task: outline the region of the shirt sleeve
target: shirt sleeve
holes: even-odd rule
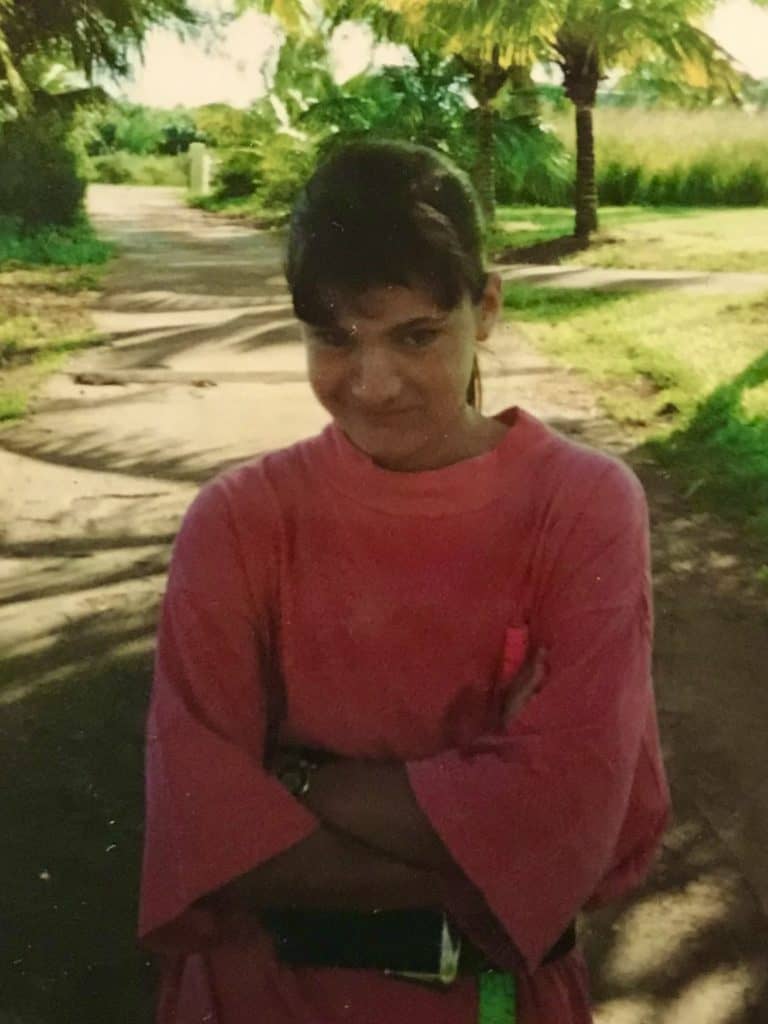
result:
[[[139,936],[147,946],[164,951],[199,948],[214,936],[218,922],[211,912],[194,905],[196,901],[306,837],[319,825],[315,818],[263,769],[266,717],[265,688],[268,684],[270,605],[275,576],[275,516],[252,500],[246,537],[240,537],[226,481],[218,481],[203,490],[188,511],[174,547],[157,639],[154,681],[147,726],[145,843],[140,908]]]
[[[612,860],[626,815],[643,736],[654,705],[649,670],[652,626],[649,586],[647,513],[643,491],[631,472],[613,461],[589,487],[582,480],[565,490],[542,512],[541,551],[536,560],[533,602],[529,626],[532,644],[550,651],[546,681],[509,725],[467,747],[408,764],[410,782],[419,803],[464,874],[480,894],[530,970],[534,970],[579,910],[586,904]]]

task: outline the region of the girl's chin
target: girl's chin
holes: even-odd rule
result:
[[[399,468],[400,463],[407,469],[407,463],[418,455],[422,454],[427,439],[421,434],[414,431],[410,432],[394,429],[394,425],[360,428],[347,428],[342,424],[343,429],[353,444],[378,464],[390,468]]]

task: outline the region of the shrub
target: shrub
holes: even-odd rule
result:
[[[254,147],[244,147],[231,150],[219,163],[215,172],[213,186],[216,197],[220,199],[246,197],[254,194],[263,177],[261,167],[260,153]]]
[[[85,218],[70,227],[47,227],[24,230],[18,218],[0,216],[0,265],[8,262],[43,265],[68,266],[81,266],[104,263],[112,254],[112,247],[98,238]]]
[[[645,186],[645,170],[640,164],[623,163],[615,158],[599,169],[598,182],[598,189],[601,201],[608,205],[632,205],[638,202],[638,197]]]
[[[291,205],[303,185],[313,170],[316,158],[316,150],[310,142],[297,139],[286,134],[277,134],[270,145],[266,147],[260,162],[262,180],[258,191],[264,207],[279,207]]]
[[[496,200],[502,204],[526,204],[560,206],[569,204],[572,196],[574,168],[572,156],[553,132],[540,126],[529,118],[520,117],[498,120],[496,134]]]
[[[187,155],[169,156],[150,155],[146,156],[124,152],[118,152],[90,158],[88,168],[88,176],[91,181],[109,184],[122,184],[183,187],[187,184],[189,175],[189,159]]]
[[[768,167],[765,162],[761,165],[758,160],[753,160],[732,171],[729,184],[729,195],[733,204],[749,206],[760,205],[768,203]]]
[[[23,228],[31,228],[43,225],[73,225],[81,215],[85,184],[80,176],[77,156],[69,139],[72,118],[65,112],[50,108],[38,110],[28,116],[0,124],[0,214],[16,217]]]

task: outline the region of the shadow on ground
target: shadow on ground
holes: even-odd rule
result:
[[[121,584],[122,606],[73,614],[56,630],[27,640],[20,652],[7,651],[0,701],[2,768],[0,816],[15,823],[5,845],[3,864],[6,881],[0,901],[8,942],[0,976],[0,1017],[21,1024],[69,1024],[73,1021],[149,1024],[153,981],[151,965],[133,943],[141,839],[143,723],[147,704],[156,603],[174,530],[170,528],[143,535],[58,538],[56,552],[76,560],[123,547],[130,564],[118,573],[92,574],[69,590],[73,600],[83,587],[93,593]],[[652,879],[623,905],[604,909],[590,918],[583,931],[601,1018],[629,1024],[763,1024],[768,1017],[768,989],[764,951],[768,944],[768,926],[735,858],[725,856],[717,831],[701,813],[690,777],[685,701],[670,653],[681,621],[666,614],[673,609],[675,592],[699,586],[707,567],[685,561],[700,546],[695,522],[685,518],[665,526],[657,536],[657,559],[667,568],[658,574],[660,619],[658,648],[660,716],[673,787],[678,795],[675,821]],[[6,603],[66,592],[57,581],[44,586],[31,570],[22,589],[3,596]],[[6,545],[0,554],[31,563],[51,552],[44,540]],[[729,577],[723,573],[718,593],[709,592],[708,600],[731,600],[738,589],[738,564]],[[707,552],[710,566],[733,555],[727,532]],[[157,457],[144,461],[142,472],[159,477],[169,473],[166,461]]]
[[[150,646],[154,620],[152,608],[81,616],[49,638],[37,656],[7,658],[0,695],[0,743],[3,785],[0,789],[0,816],[14,827],[5,831],[2,858],[4,882],[0,902],[4,934],[0,987],[0,1019],[9,1024],[106,1024],[138,1024],[151,1019],[152,967],[134,943],[141,832],[143,723],[150,679]],[[41,674],[49,681],[37,686]]]
[[[55,495],[40,494],[23,530],[0,543],[0,612],[15,625],[5,646],[0,693],[0,821],[13,823],[2,843],[0,1022],[9,1024],[150,1024],[153,970],[134,942],[143,810],[142,751],[157,603],[179,513],[194,485],[237,458],[211,434],[216,410],[238,393],[234,384],[217,406],[184,398],[203,421],[204,444],[188,448],[157,440],[161,414],[184,414],[173,387],[160,392],[155,384],[54,391],[47,400],[46,417],[3,434],[3,445],[24,463],[67,471],[103,505],[70,528],[79,498],[50,511]],[[657,623],[656,670],[661,726],[677,814],[652,877],[629,901],[591,916],[584,929],[601,1024],[762,1024],[768,1019],[766,967],[768,887],[764,731],[760,726],[766,619],[742,543],[723,527],[686,505],[640,451],[626,451],[615,422],[570,416],[554,424],[589,443],[620,450],[642,474],[653,509]],[[188,233],[174,233],[180,213],[151,194],[161,223],[153,237],[138,229],[134,251],[180,261],[170,274],[177,297],[157,289],[149,301],[153,315],[193,314],[191,320],[147,333],[147,323],[117,331],[109,368],[164,370],[165,360],[200,356],[202,376],[212,377],[208,362],[221,346],[239,345],[240,359],[255,358],[262,346],[293,342],[279,309],[240,310],[227,299],[205,329],[193,319],[213,295],[254,294],[250,239],[211,243],[196,260]],[[146,403],[143,433],[127,426],[112,439],[78,425],[78,410],[99,408],[117,422],[139,403]],[[538,356],[525,365],[495,368],[495,376],[515,376],[547,395],[547,369]],[[550,405],[565,406],[575,379],[562,375]],[[200,274],[214,262],[220,268],[201,302]],[[130,243],[120,273],[137,283]],[[147,289],[158,288],[148,263],[139,276]],[[273,242],[259,273],[274,274]],[[118,288],[114,307],[131,312]],[[175,433],[185,438],[186,419]]]

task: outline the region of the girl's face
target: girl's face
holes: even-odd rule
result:
[[[491,274],[480,302],[474,306],[467,295],[453,311],[441,310],[427,291],[401,286],[379,286],[342,305],[334,326],[325,328],[305,324],[310,383],[317,398],[356,447],[370,455],[377,464],[390,469],[408,471],[437,468],[463,457],[483,418],[467,405],[466,395],[477,344],[489,336],[500,307],[500,278]]]

